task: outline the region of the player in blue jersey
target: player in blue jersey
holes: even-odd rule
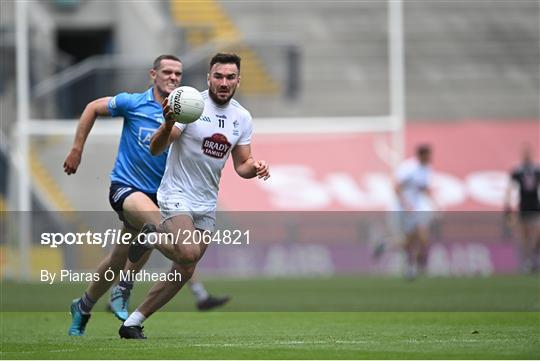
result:
[[[535,163],[533,157],[533,152],[530,146],[526,145],[522,152],[522,159],[521,164],[513,169],[511,173],[505,197],[504,208],[506,216],[509,221],[513,220],[512,194],[514,190],[518,190],[518,195],[519,225],[521,236],[521,245],[520,260],[522,273],[531,273],[538,272],[540,268],[539,264],[540,248],[540,165]]]
[[[155,60],[149,73],[154,85],[145,92],[135,94],[121,93],[113,97],[105,97],[94,100],[87,105],[80,118],[73,145],[64,163],[64,170],[68,175],[75,174],[81,161],[84,145],[97,116],[122,116],[124,120],[117,157],[111,175],[111,183],[109,195],[109,201],[123,223],[123,232],[129,232],[134,238],[143,224],[151,222],[158,223],[160,219],[160,213],[157,204],[156,193],[165,169],[167,152],[155,157],[149,153],[150,138],[164,120],[163,115],[162,103],[171,91],[180,86],[182,75],[182,63],[177,57],[170,55],[161,55]],[[148,259],[147,255],[134,264],[130,262],[126,263],[129,245],[115,245],[114,249],[99,265],[96,271],[100,277],[89,285],[82,297],[74,300],[71,305],[72,323],[68,331],[69,335],[78,336],[83,335],[93,306],[107,291],[114,281],[107,281],[104,275],[109,268],[117,274],[122,269],[138,272]],[[124,320],[128,317],[127,303],[133,283],[128,280],[121,280],[111,293],[110,307],[119,319]],[[228,297],[219,298],[211,297],[200,282],[192,281],[191,288],[198,300],[198,308],[202,310],[221,305],[228,301]]]

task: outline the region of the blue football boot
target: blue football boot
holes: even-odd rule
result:
[[[78,301],[79,303],[80,298],[72,300],[70,311],[72,318],[72,322],[70,327],[68,331],[68,335],[73,336],[83,336],[84,334],[86,325],[91,315],[89,314],[82,314],[78,306]]]
[[[128,318],[129,313],[128,309],[130,293],[130,289],[123,289],[117,285],[112,288],[110,296],[109,305],[110,310],[119,320],[124,321]]]

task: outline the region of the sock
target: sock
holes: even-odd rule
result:
[[[190,288],[193,295],[194,295],[198,302],[204,301],[205,300],[209,297],[209,295],[203,284],[200,282],[191,282],[190,284]]]
[[[90,314],[92,309],[96,302],[90,298],[86,292],[85,292],[83,296],[80,299],[78,303],[78,307],[81,313],[87,315],[85,314]]]
[[[118,283],[118,287],[122,288],[123,290],[127,290],[131,291],[133,289],[134,281],[132,280],[123,279]]]
[[[134,326],[141,326],[143,322],[144,322],[146,318],[142,313],[137,310],[135,310],[128,318],[126,321],[124,321],[123,325],[127,327]]]

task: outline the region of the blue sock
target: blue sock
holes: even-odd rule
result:
[[[133,288],[134,281],[132,280],[121,280],[118,284],[118,286],[124,289],[129,290],[131,291]]]

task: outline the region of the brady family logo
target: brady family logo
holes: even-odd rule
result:
[[[203,139],[202,147],[203,153],[209,156],[216,158],[223,158],[231,147],[231,143],[229,143],[225,135],[218,133],[214,133],[211,137],[207,137]]]

